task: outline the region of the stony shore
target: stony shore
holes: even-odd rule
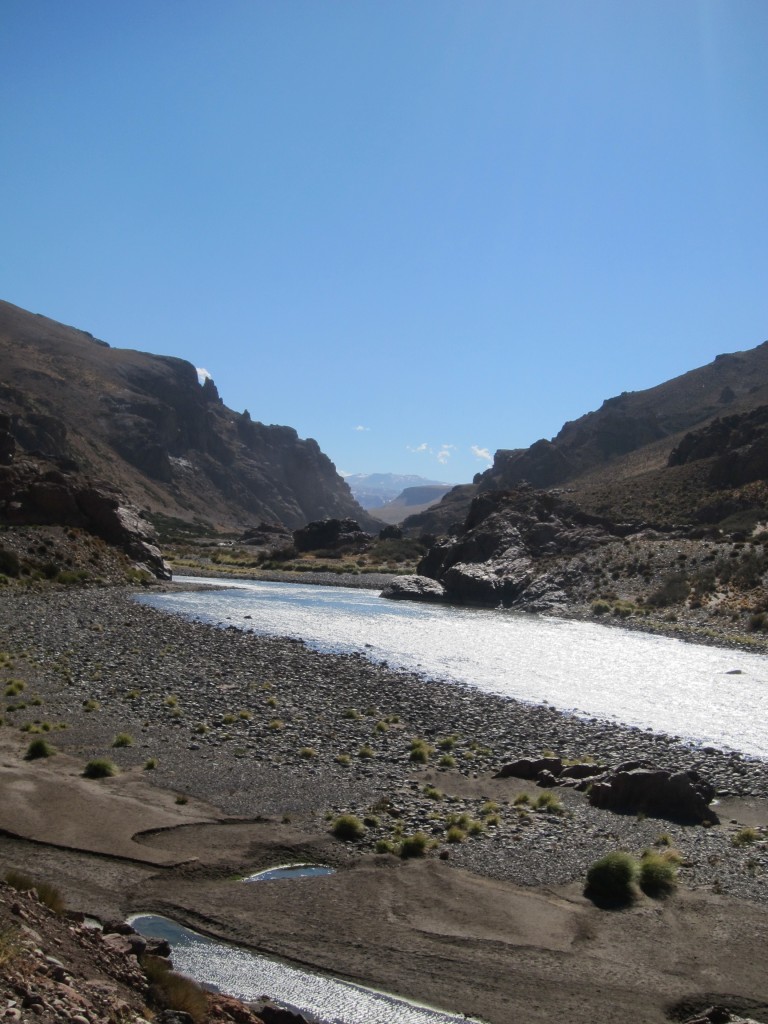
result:
[[[30,736],[21,729],[53,727],[46,737],[73,763],[108,755],[124,773],[156,789],[160,802],[170,790],[180,807],[202,801],[223,816],[267,824],[279,848],[319,847],[325,860],[344,865],[392,862],[415,877],[416,868],[372,853],[376,843],[423,830],[437,845],[428,859],[443,872],[462,868],[478,879],[541,890],[555,885],[580,893],[587,866],[605,852],[622,847],[638,853],[664,835],[682,852],[681,888],[720,900],[731,898],[757,907],[768,905],[768,855],[765,842],[741,847],[732,844],[737,828],[767,823],[768,764],[732,753],[689,748],[672,737],[564,715],[547,706],[533,706],[374,665],[362,656],[319,655],[298,642],[198,624],[139,605],[127,590],[115,589],[6,591],[0,604],[0,648],[13,655],[2,669],[4,683],[20,678],[25,684],[22,694],[7,697],[2,735],[7,757],[20,757]],[[555,815],[514,804],[523,791],[533,800],[539,791],[531,784],[492,776],[505,761],[545,750],[570,758],[590,756],[610,763],[639,757],[673,769],[694,766],[716,783],[723,825],[707,829],[598,811],[577,792],[558,791],[564,811]],[[183,899],[165,876],[162,897],[181,916],[218,934],[253,942],[253,933],[234,915],[217,915],[212,897],[192,895],[186,875]],[[348,811],[367,819],[366,835],[358,845],[328,839],[329,817]],[[448,822],[462,816],[483,826],[461,843],[447,842]],[[127,888],[115,887],[108,912],[140,910]],[[309,955],[301,938],[273,943],[273,951],[299,959]],[[421,736],[433,750],[426,765],[410,760],[412,738]],[[25,855],[19,839],[0,840],[3,865]],[[346,972],[375,983],[377,964],[360,962]],[[230,833],[230,854],[220,853],[217,872],[236,859],[234,833]],[[98,912],[107,895],[91,888],[89,909]],[[494,1017],[492,992],[484,1006],[490,1020],[508,1021],[501,1009]],[[76,871],[61,860],[63,878],[76,888]],[[403,991],[418,984],[401,964]],[[130,735],[131,745],[113,747],[118,734]],[[438,983],[421,981],[425,998]],[[455,763],[439,766],[445,754]]]

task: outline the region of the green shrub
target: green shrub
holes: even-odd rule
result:
[[[375,845],[375,852],[378,854],[383,854],[394,853],[395,848],[393,843],[389,840],[383,838],[378,840]]]
[[[669,857],[664,854],[652,851],[646,851],[641,859],[639,871],[639,884],[644,893],[652,897],[661,897],[667,895],[674,889],[676,882],[677,870],[675,865]]]
[[[592,602],[591,607],[593,614],[598,615],[603,615],[610,611],[611,607],[609,602],[601,599]]]
[[[610,904],[625,904],[634,900],[639,869],[636,860],[627,852],[617,851],[608,854],[594,863],[589,869],[587,874],[585,894],[596,902]]]
[[[144,763],[143,770],[153,770],[157,768],[158,762],[156,757],[151,757]]]
[[[439,759],[438,763],[438,767],[450,769],[456,767],[456,760],[454,756],[446,753],[442,755]]]
[[[446,840],[450,843],[462,843],[466,837],[466,832],[457,823],[449,827],[446,834]]]
[[[318,756],[317,750],[311,747],[304,747],[299,750],[299,757],[306,759],[312,759]]]
[[[42,738],[36,738],[29,743],[24,758],[26,760],[32,760],[50,757],[56,753],[55,748]]]
[[[115,748],[123,748],[132,746],[134,741],[132,735],[125,733],[120,733],[115,736],[112,746]]]
[[[419,832],[410,836],[404,837],[401,843],[400,850],[400,857],[404,859],[419,857],[423,857],[426,853],[429,843],[429,838],[423,833]]]
[[[90,779],[100,779],[115,776],[118,772],[118,768],[108,758],[94,758],[87,763],[83,771],[83,776]]]
[[[365,828],[361,820],[356,816],[352,814],[344,814],[337,817],[333,822],[331,829],[332,834],[337,838],[346,841],[357,841],[365,834]]]
[[[676,572],[665,577],[660,586],[647,597],[647,604],[656,607],[667,607],[668,605],[681,603],[687,599],[689,592],[689,584],[687,576],[684,572]]]
[[[364,744],[359,748],[358,753],[358,757],[364,759],[370,759],[375,757],[375,753],[372,747],[368,744]]]

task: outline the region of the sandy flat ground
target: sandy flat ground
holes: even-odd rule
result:
[[[0,829],[47,846],[48,861],[67,875],[72,854],[93,858],[93,872],[108,858],[114,898],[124,912],[151,909],[174,917],[206,932],[367,984],[500,1024],[518,1021],[661,1022],[674,1002],[699,995],[703,1002],[732,995],[768,1004],[768,908],[703,892],[680,891],[664,902],[642,897],[630,910],[601,911],[584,897],[578,884],[539,891],[482,877],[437,859],[404,861],[369,854],[360,858],[324,833],[311,834],[280,822],[218,820],[215,810],[202,804],[176,805],[172,797],[133,774],[96,782],[82,779],[73,760],[60,756],[45,763],[20,763],[6,740],[0,765]],[[336,865],[336,875],[297,882],[246,884],[236,877],[281,862],[307,859]],[[68,880],[90,902],[87,878]]]

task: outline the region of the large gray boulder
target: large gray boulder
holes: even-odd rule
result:
[[[414,575],[397,576],[383,588],[380,596],[395,600],[410,600],[428,602],[439,602],[444,601],[445,597],[444,587],[437,581],[424,576]]]

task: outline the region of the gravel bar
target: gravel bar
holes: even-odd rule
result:
[[[152,758],[158,763],[144,775],[156,785],[210,801],[232,816],[274,816],[314,830],[327,828],[326,815],[348,810],[370,818],[365,849],[397,830],[444,835],[446,816],[464,814],[479,821],[486,798],[499,801],[498,821],[475,838],[445,849],[451,860],[478,872],[530,885],[555,884],[581,877],[594,858],[620,845],[638,851],[666,833],[687,858],[683,872],[690,884],[715,886],[723,892],[768,902],[768,852],[764,841],[738,849],[732,842],[734,827],[694,828],[596,810],[578,792],[556,789],[565,809],[563,814],[530,812],[513,804],[518,792],[541,793],[529,784],[491,778],[505,761],[550,750],[565,758],[593,757],[603,763],[645,758],[667,768],[696,767],[716,784],[719,795],[761,801],[768,797],[768,763],[735,753],[687,746],[671,736],[563,714],[546,705],[537,706],[374,664],[361,655],[322,655],[291,639],[265,637],[194,622],[140,605],[128,590],[115,588],[51,590],[5,590],[0,603],[0,647],[15,657],[2,671],[3,683],[16,676],[26,681],[23,698],[6,696],[5,729],[44,721],[53,727],[48,737],[58,748],[79,757],[110,756],[123,770],[140,770]],[[427,766],[410,759],[412,737],[421,737],[435,749]],[[133,745],[112,748],[118,733],[132,735]],[[456,764],[439,768],[440,747]]]

